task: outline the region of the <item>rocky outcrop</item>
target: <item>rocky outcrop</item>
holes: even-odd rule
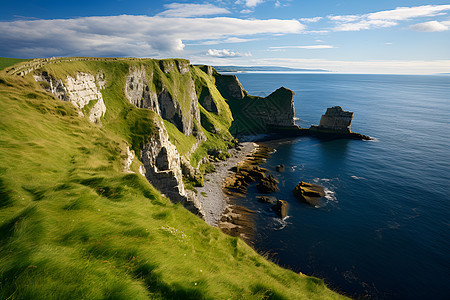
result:
[[[353,116],[353,112],[345,111],[339,106],[333,106],[335,107],[328,108],[325,114],[321,118],[319,125],[318,124],[317,129],[322,130],[329,130],[338,132],[342,132],[351,133],[351,124]]]
[[[279,181],[271,175],[267,176],[269,177],[262,178],[260,182],[256,186],[259,192],[268,194],[279,190],[278,185]]]
[[[242,100],[247,94],[242,85],[239,81],[236,75],[222,75],[217,73],[215,79],[216,77],[216,85],[220,93],[221,93],[224,98],[229,99],[233,99]]]
[[[147,72],[143,66],[139,67],[134,67],[130,68],[129,73],[126,78],[125,94],[129,101],[134,105],[139,108],[144,108],[153,110],[155,113],[160,114],[158,99],[156,92],[150,90],[150,88],[147,84],[146,75]],[[151,79],[154,73],[150,73],[149,76]]]
[[[35,81],[48,83],[45,89],[53,94],[57,98],[64,101],[70,101],[76,108],[77,106],[80,115],[84,115],[82,109],[92,101],[96,102],[89,111],[89,121],[95,123],[100,123],[101,117],[103,117],[106,111],[106,107],[104,103],[102,95],[96,83],[96,78],[91,74],[78,72],[75,78],[67,75],[65,85],[61,79],[55,79],[45,71],[40,74],[34,76]],[[98,80],[98,84],[100,88],[104,87],[106,83],[103,72],[100,71],[97,75]]]
[[[257,97],[246,97],[242,100],[230,101],[230,107],[233,113],[234,121],[229,131],[236,135],[254,135],[262,133],[269,133],[274,132],[275,129],[281,127],[296,127],[294,120],[295,113],[294,104],[294,92],[286,88],[281,87],[265,98]]]
[[[205,87],[202,91],[199,97],[199,102],[202,106],[204,108],[208,111],[214,113],[218,113],[219,111],[217,106],[214,100],[208,87]]]
[[[68,94],[67,96],[67,91],[62,80],[60,79],[56,79],[54,78],[45,71],[43,71],[43,72],[37,75],[33,75],[34,78],[36,82],[43,82],[48,84],[49,85],[44,85],[44,89],[48,92],[52,93],[57,99],[64,101],[69,101]]]
[[[231,205],[227,207],[224,211],[220,220],[217,225],[223,232],[231,236],[238,236],[248,243],[251,239],[254,234],[254,211],[248,209],[242,206]]]
[[[279,217],[283,219],[287,217],[288,215],[288,210],[289,206],[287,201],[283,200],[277,200],[276,204],[271,208],[276,212]]]
[[[169,141],[169,137],[162,121],[154,121],[157,129],[153,138],[142,148],[141,160],[145,169],[145,175],[148,181],[157,189],[168,197],[172,202],[176,203],[180,202],[189,210],[194,213],[203,217],[204,213],[201,207],[201,204],[193,192],[185,189],[182,177],[181,160],[175,146]]]
[[[323,187],[319,185],[309,183],[301,181],[298,185],[294,188],[293,193],[297,198],[303,202],[313,206],[315,206],[319,205],[320,201],[321,198],[325,196],[325,191]]]
[[[173,80],[170,87],[165,85],[160,79],[154,79],[154,70],[148,70],[143,66],[138,67],[134,66],[130,68],[128,76],[126,77],[125,94],[129,101],[135,106],[140,108],[151,109],[165,120],[169,121],[177,127],[179,131],[187,135],[195,134],[199,140],[204,140],[203,134],[195,129],[200,122],[200,115],[194,81],[189,73],[189,62],[181,60],[162,60],[158,62],[160,69],[165,73],[179,73],[173,75],[183,77],[183,83],[179,80]],[[160,86],[158,93],[154,83],[156,80]]]

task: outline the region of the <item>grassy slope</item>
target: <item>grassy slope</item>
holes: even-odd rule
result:
[[[249,298],[294,299],[309,298],[324,299],[341,297],[326,288],[321,280],[302,276],[281,268],[261,257],[239,239],[230,237],[207,225],[200,219],[163,197],[140,175],[123,173],[123,151],[126,143],[138,146],[151,136],[151,119],[155,117],[152,112],[131,107],[123,98],[124,75],[128,69],[127,63],[78,62],[47,66],[49,71],[65,73],[88,71],[94,73],[101,67],[111,84],[103,93],[108,110],[101,128],[88,122],[87,118],[80,118],[70,103],[58,101],[40,90],[29,75],[25,78],[0,76],[0,132],[0,299],[23,299],[81,298],[98,299],[146,299],[151,298],[198,299]],[[136,170],[138,162],[131,167]]]
[[[0,57],[0,71],[8,67],[20,62],[28,61],[28,59],[9,58],[1,57]]]

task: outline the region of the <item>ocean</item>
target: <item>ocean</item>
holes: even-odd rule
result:
[[[262,166],[270,170],[279,181],[280,191],[271,195],[289,202],[289,216],[282,221],[271,211],[270,205],[259,203],[256,199],[258,193],[254,184],[250,186],[246,197],[240,198],[236,202],[256,211],[254,245],[259,252],[266,253],[279,264],[295,271],[322,278],[329,287],[353,297],[365,296],[376,299],[450,299],[450,76],[362,75],[326,74],[281,74],[237,73],[239,80],[251,95],[266,96],[279,87],[284,86],[294,91],[297,124],[303,127],[318,124],[327,107],[339,105],[345,110],[354,112],[352,131],[375,137],[374,141],[345,140],[323,141],[310,137],[268,142],[276,150]],[[300,203],[291,192],[300,180],[320,184],[326,188],[327,194],[319,206],[313,207]],[[275,172],[275,165],[286,165],[286,171],[282,173]]]

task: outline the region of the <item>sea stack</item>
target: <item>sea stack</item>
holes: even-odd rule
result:
[[[344,111],[340,106],[335,106],[327,109],[326,113],[322,116],[318,128],[319,129],[330,130],[338,132],[344,132],[351,133],[351,124],[353,116],[353,112],[348,111]]]

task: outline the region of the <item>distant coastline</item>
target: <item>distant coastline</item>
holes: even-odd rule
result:
[[[331,72],[331,71],[323,69],[301,69],[285,67],[269,66],[213,66],[219,73],[226,72]]]

